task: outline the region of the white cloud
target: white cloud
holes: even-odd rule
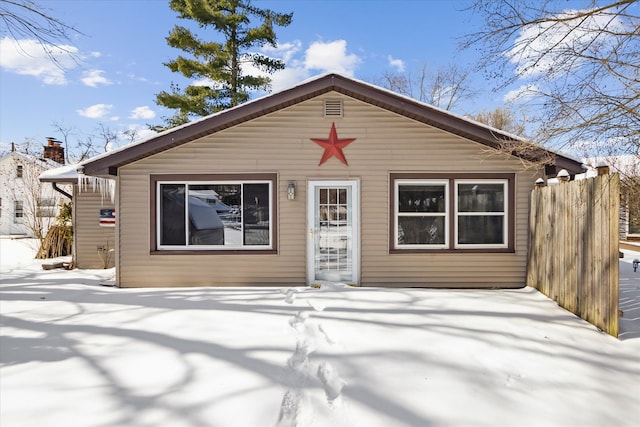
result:
[[[282,60],[286,63],[289,63],[293,58],[302,48],[302,43],[298,40],[294,40],[296,41],[285,43],[279,44],[275,48],[269,45],[264,46],[262,49],[263,53],[268,55]]]
[[[29,39],[15,40],[4,36],[0,41],[0,67],[6,70],[17,74],[34,76],[46,84],[55,85],[63,85],[67,83],[65,70],[75,68],[77,64],[73,56],[78,54],[78,50],[75,46],[65,45],[57,46],[39,43],[38,41]]]
[[[539,90],[537,85],[529,84],[520,87],[516,89],[512,90],[505,94],[503,98],[504,102],[513,102],[522,101],[532,97],[537,94]]]
[[[328,42],[313,42],[304,52],[300,40],[295,41],[279,44],[277,48],[266,46],[262,48],[261,53],[284,61],[286,65],[285,69],[269,74],[247,63],[243,63],[242,70],[244,74],[249,75],[267,76],[271,78],[271,91],[276,92],[287,88],[308,78],[313,74],[331,72],[336,72],[348,75],[353,75],[361,60],[357,55],[347,53],[347,42],[343,40]],[[216,87],[215,82],[204,80],[198,80],[191,84]]]
[[[271,76],[271,88],[273,92],[277,92],[285,89],[290,87],[298,82],[302,81],[309,77],[309,71],[302,67],[288,67],[283,70],[275,73]]]
[[[144,125],[129,125],[127,128],[127,133],[135,135],[133,142],[144,140],[154,136],[158,133],[150,129]],[[121,135],[120,139],[123,143],[127,143],[131,140],[129,136],[125,136],[123,131],[123,135]]]
[[[146,106],[141,106],[133,109],[129,117],[131,119],[152,119],[156,117],[156,114],[150,107]]]
[[[75,111],[81,116],[94,119],[98,119],[103,118],[108,115],[111,110],[113,109],[113,105],[107,104],[96,104],[85,108],[87,109],[80,109]]]
[[[83,76],[81,79],[82,83],[88,86],[93,87],[97,87],[99,84],[108,85],[112,84],[112,81],[101,75],[105,72],[102,70],[89,70],[84,72],[83,71]]]
[[[322,72],[335,72],[351,76],[353,75],[357,66],[361,60],[356,54],[348,54],[346,50],[347,44],[346,40],[337,40],[330,42],[315,42],[310,45],[305,54],[304,67],[308,70],[319,70]]]
[[[398,72],[404,72],[405,68],[405,62],[399,59],[394,59],[390,54],[388,57],[388,61],[390,66],[395,68]]]
[[[607,45],[608,41],[607,32],[623,31],[625,25],[617,18],[612,19],[608,14],[595,14],[586,18],[580,14],[586,11],[572,10],[566,10],[558,15],[559,20],[555,22],[547,22],[527,27],[522,30],[514,42],[514,47],[504,55],[516,66],[516,72],[524,77],[533,77],[545,74],[552,76],[570,73],[572,68],[581,66],[581,61],[572,61],[566,59],[577,57],[573,52],[584,50],[585,54],[596,53],[602,48],[608,49]],[[607,28],[606,33],[600,30]]]
[[[154,136],[158,133],[146,127],[140,127],[137,132],[135,141],[145,140]]]

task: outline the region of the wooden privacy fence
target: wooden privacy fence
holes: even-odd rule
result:
[[[562,307],[572,312],[613,336],[618,337],[619,277],[619,223],[620,183],[618,174],[600,176],[579,181],[563,182],[556,186],[535,188],[531,194],[531,206],[527,276],[527,285],[535,288],[554,300]]]

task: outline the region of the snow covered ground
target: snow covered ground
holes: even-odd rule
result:
[[[361,289],[342,286],[311,288],[211,288],[117,289],[109,286],[114,270],[41,270],[42,261],[32,261],[29,241],[1,239],[0,244],[1,293],[0,384],[0,426],[64,426],[101,427],[112,426],[526,426],[638,426],[640,414],[640,272],[633,273],[630,261],[640,253],[626,251],[621,263],[621,339],[612,338],[563,309],[533,289],[497,290]]]

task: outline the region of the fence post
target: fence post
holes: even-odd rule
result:
[[[608,175],[609,173],[609,166],[604,162],[599,162],[596,166],[598,176],[603,175]]]
[[[565,183],[569,181],[570,179],[570,175],[566,169],[562,169],[556,176],[561,183]]]

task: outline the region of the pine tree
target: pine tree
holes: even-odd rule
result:
[[[261,9],[252,5],[252,0],[170,0],[170,8],[176,12],[180,18],[193,20],[203,29],[212,28],[223,35],[224,43],[202,41],[186,27],[176,25],[166,40],[170,46],[185,51],[190,57],[180,56],[165,64],[171,71],[180,73],[190,79],[200,79],[212,82],[209,86],[191,84],[182,91],[176,83],[171,84],[170,92],[163,91],[157,94],[156,103],[179,111],[172,117],[165,119],[167,129],[187,122],[193,118],[204,116],[238,105],[248,100],[252,90],[269,90],[271,78],[265,75],[252,75],[243,73],[243,66],[250,65],[269,74],[285,68],[284,62],[258,53],[257,48],[267,45],[277,47],[277,41],[274,26],[286,26],[291,23],[293,14],[281,14],[268,9]],[[250,27],[252,17],[261,21],[260,26]]]

